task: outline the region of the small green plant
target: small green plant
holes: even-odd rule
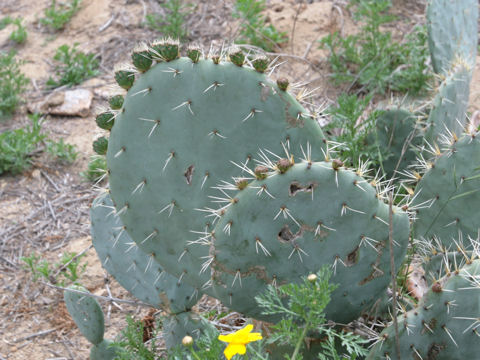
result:
[[[237,0],[235,3],[235,7],[232,16],[241,20],[239,38],[238,36],[237,42],[243,42],[260,47],[266,51],[271,52],[280,44],[286,42],[288,39],[286,32],[280,32],[272,25],[266,25],[266,20],[262,12],[266,7],[265,0]]]
[[[46,151],[53,157],[59,161],[66,164],[70,164],[75,161],[78,154],[76,150],[74,145],[64,143],[63,139],[61,139],[57,142],[51,140],[47,141],[47,146]]]
[[[338,32],[327,36],[321,40],[321,48],[327,49],[330,53],[328,59],[333,72],[332,77],[336,83],[350,83],[349,90],[354,88],[361,92],[374,92],[383,93],[387,90],[416,94],[426,90],[432,76],[428,66],[429,51],[427,44],[427,35],[425,27],[416,27],[413,32],[406,37],[402,43],[394,41],[390,32],[382,32],[379,27],[390,22],[395,18],[387,12],[391,6],[390,0],[358,0],[350,2],[355,8],[355,18],[365,23],[357,34],[341,37]]]
[[[327,325],[324,310],[330,301],[330,295],[336,286],[328,283],[332,272],[326,266],[316,274],[312,274],[304,278],[300,284],[291,283],[277,287],[269,285],[266,292],[262,295],[255,298],[259,306],[264,309],[262,314],[282,317],[280,321],[271,327],[272,333],[268,339],[261,341],[254,340],[257,336],[245,341],[247,352],[250,359],[263,360],[270,359],[267,350],[268,345],[274,344],[273,351],[276,345],[285,346],[292,349],[290,354],[284,354],[284,359],[295,360],[303,359],[302,354],[306,349],[306,339],[312,335],[323,340],[319,349],[318,359],[324,360],[331,359],[337,360],[344,359],[353,359],[367,354],[367,350],[362,346],[367,342],[356,335],[340,331]],[[206,328],[204,334],[192,344],[185,346],[179,346],[171,351],[168,358],[172,360],[186,359],[191,360],[214,360],[221,359],[226,345],[218,341],[219,334],[216,329]],[[338,354],[339,344],[344,354]],[[239,332],[252,329],[247,326]],[[220,337],[226,341],[225,336]],[[243,334],[240,338],[246,338]]]
[[[22,44],[26,41],[27,37],[27,32],[25,28],[22,24],[23,19],[19,17],[12,21],[13,24],[17,27],[10,35],[10,39],[18,44]]]
[[[78,10],[80,5],[80,0],[71,0],[65,3],[59,3],[58,4],[56,0],[52,0],[51,5],[45,9],[44,13],[45,17],[40,19],[40,23],[49,27],[54,30],[58,30],[63,29],[73,16]]]
[[[269,315],[279,315],[283,318],[276,324],[272,326],[273,334],[269,339],[270,343],[293,346],[292,356],[286,355],[286,359],[295,360],[301,359],[302,350],[306,348],[306,339],[308,334],[314,333],[318,338],[326,339],[321,343],[322,353],[318,354],[319,359],[339,359],[342,354],[338,354],[334,343],[338,341],[350,359],[366,355],[368,351],[361,345],[366,342],[358,336],[348,333],[341,332],[331,327],[326,325],[324,310],[330,301],[330,295],[337,286],[328,283],[332,272],[327,267],[323,267],[317,274],[312,274],[307,277],[303,277],[303,282],[299,284],[290,283],[277,288],[269,284],[266,294],[256,297],[257,304],[264,309],[262,314]]]
[[[78,44],[76,42],[71,49],[68,45],[63,45],[58,48],[54,58],[59,64],[55,67],[56,79],[50,77],[47,82],[47,86],[56,87],[64,85],[70,85],[70,86],[79,84],[86,79],[95,76],[99,73],[98,70],[99,64],[94,54],[90,53],[86,54],[76,49]]]
[[[134,320],[131,316],[127,316],[127,327],[123,329],[119,340],[111,344],[117,351],[117,355],[114,360],[154,360],[159,358],[156,354],[157,350],[156,338],[157,326],[154,327],[152,335],[147,347],[144,341],[144,332],[145,330],[143,322]]]
[[[21,71],[20,69],[21,61],[17,61],[15,57],[16,53],[13,50],[8,53],[4,53],[0,52],[0,117],[13,113],[22,100],[21,95],[24,92],[29,81]]]
[[[64,252],[59,263],[52,264],[42,258],[33,251],[28,257],[21,257],[20,259],[24,264],[24,268],[32,273],[33,281],[36,281],[41,278],[45,279],[48,282],[65,286],[65,282],[73,283],[77,283],[81,273],[85,271],[87,264],[80,265],[80,261],[83,255],[77,256],[77,254],[73,252]]]
[[[4,16],[0,21],[0,30],[2,30],[7,26],[12,23],[13,19],[9,16]]]
[[[47,136],[41,132],[42,119],[37,113],[29,117],[33,123],[29,126],[14,130],[8,130],[0,134],[0,174],[7,173],[18,174],[32,165],[31,157],[32,152],[38,148],[40,144]]]
[[[102,178],[104,178],[107,170],[107,164],[105,156],[99,155],[91,155],[86,171],[79,173],[82,177],[91,182],[101,181]]]
[[[372,146],[367,146],[367,136],[371,133],[375,126],[375,122],[378,112],[374,111],[362,118],[373,95],[368,95],[363,98],[353,95],[349,95],[344,93],[337,98],[338,105],[330,107],[327,112],[330,116],[330,121],[323,129],[326,133],[330,134],[332,140],[341,144],[338,150],[340,158],[347,162],[349,166],[356,168],[360,166],[362,162],[368,159],[370,167],[377,168],[380,163],[380,158],[378,154],[378,149]]]
[[[34,151],[38,149],[41,145],[46,144],[47,150],[51,155],[62,162],[69,163],[74,161],[77,154],[73,146],[63,142],[63,139],[58,142],[48,139],[48,134],[42,131],[43,118],[38,114],[29,115],[32,124],[25,127],[14,130],[8,130],[0,134],[0,174],[9,173],[15,174],[20,173],[28,168],[32,165],[32,161],[31,157]]]
[[[160,32],[165,36],[181,40],[185,40],[188,36],[188,30],[186,26],[186,18],[191,12],[193,4],[187,3],[183,0],[167,0],[162,4],[162,8],[166,11],[165,17],[157,13],[146,14],[146,25],[150,28]]]

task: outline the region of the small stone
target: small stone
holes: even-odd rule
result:
[[[93,97],[92,91],[85,89],[77,89],[73,90],[68,90],[64,92],[64,99],[62,105],[50,107],[48,112],[53,115],[68,116],[76,116],[87,117],[90,113],[90,109]]]

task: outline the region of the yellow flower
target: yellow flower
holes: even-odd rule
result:
[[[225,348],[224,353],[225,357],[229,360],[235,355],[238,354],[244,355],[246,352],[246,344],[262,339],[261,333],[251,333],[254,325],[250,324],[245,327],[241,329],[234,333],[226,335],[219,335],[218,338],[221,341],[228,343],[228,346]]]

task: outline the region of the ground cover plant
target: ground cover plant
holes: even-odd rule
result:
[[[395,91],[414,95],[428,91],[429,83],[433,74],[429,71],[428,62],[429,53],[427,43],[426,27],[416,27],[400,42],[394,41],[391,32],[382,30],[381,26],[392,22],[395,18],[387,12],[392,6],[389,0],[372,1],[368,0],[359,0],[350,2],[357,20],[363,24],[357,34],[342,37],[338,31],[326,37],[321,40],[321,47],[329,51],[328,61],[333,72],[331,76],[336,83],[349,83],[349,89],[355,89],[356,93]]]
[[[183,0],[168,0],[162,4],[162,9],[167,13],[163,16],[157,13],[151,13],[146,15],[146,24],[148,27],[157,31],[163,36],[175,38],[181,40],[188,38],[189,33],[186,24],[186,18],[193,10],[194,5]]]
[[[69,0],[65,2],[57,2],[57,0],[52,0],[50,6],[44,10],[44,17],[40,19],[40,23],[47,26],[53,30],[57,31],[63,29],[79,9],[82,0]]]
[[[15,51],[11,50],[9,53],[0,52],[0,117],[3,117],[14,112],[15,110],[22,101],[22,95],[25,91],[29,82],[25,75],[20,70],[21,61],[17,60]]]
[[[33,162],[33,154],[42,146],[46,146],[46,150],[53,158],[65,163],[69,164],[73,162],[77,155],[75,149],[72,145],[63,143],[63,139],[57,142],[48,138],[48,134],[42,130],[42,124],[44,120],[39,114],[34,114],[30,116],[31,124],[15,130],[6,130],[0,134],[0,175],[6,173],[17,174],[22,172],[32,166]]]
[[[265,16],[262,13],[266,6],[265,4],[265,0],[235,0],[235,7],[232,16],[235,18],[240,20],[240,29],[238,38],[236,40],[237,43],[245,43],[260,47],[266,51],[274,51],[280,44],[285,43],[288,39],[287,34],[284,32],[278,31],[273,24],[266,24]]]
[[[89,78],[99,74],[98,68],[99,64],[94,53],[85,53],[77,49],[78,44],[76,43],[71,47],[68,45],[63,45],[58,48],[54,57],[54,60],[59,64],[55,66],[55,78],[51,77],[47,80],[47,85],[53,87],[58,87],[64,85],[68,85],[70,86],[77,85]]]

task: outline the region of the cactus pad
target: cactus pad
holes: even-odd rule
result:
[[[253,297],[264,292],[267,284],[281,284],[301,281],[301,276],[314,272],[326,264],[331,266],[334,274],[331,281],[340,286],[332,293],[332,300],[326,309],[327,318],[337,322],[346,323],[358,317],[362,310],[372,304],[387,287],[390,281],[390,264],[388,238],[389,207],[378,198],[375,188],[354,172],[341,167],[340,161],[314,163],[304,162],[292,166],[282,173],[278,168],[265,179],[252,181],[245,189],[231,195],[235,199],[221,216],[208,243],[210,257],[205,260],[205,267],[209,262],[208,271],[211,275],[212,293],[226,305],[251,317],[263,318]],[[405,255],[409,231],[409,220],[407,214],[394,207],[393,223],[396,245],[394,249],[397,268]]]

